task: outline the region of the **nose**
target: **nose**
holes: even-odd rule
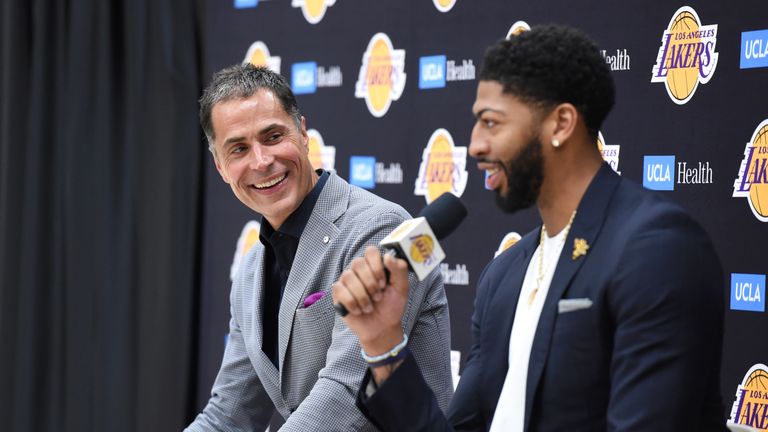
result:
[[[266,147],[259,145],[254,145],[249,152],[249,168],[256,171],[263,170],[269,167],[274,161],[274,157]]]
[[[469,148],[469,152],[472,157],[477,158],[481,157],[487,154],[489,150],[489,146],[486,140],[480,130],[480,126],[479,122],[476,122],[472,130],[470,143]]]

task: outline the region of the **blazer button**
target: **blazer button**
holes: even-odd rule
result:
[[[330,239],[329,236],[324,236],[322,240],[324,244],[325,244],[329,243]]]

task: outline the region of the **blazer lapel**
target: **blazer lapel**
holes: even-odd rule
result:
[[[495,292],[490,300],[491,305],[488,314],[490,321],[501,325],[492,334],[497,338],[493,346],[508,351],[512,325],[514,321],[516,308],[526,270],[537,244],[533,239],[538,237],[530,235],[521,240],[516,246],[523,249],[508,266],[514,271],[507,271],[504,276],[499,282]],[[508,370],[508,354],[501,356],[504,360],[504,370]]]
[[[312,278],[318,273],[318,269],[324,262],[323,256],[338,235],[340,230],[333,224],[345,211],[349,197],[349,186],[333,173],[331,173],[318,199],[312,214],[302,233],[292,267],[284,291],[279,312],[279,364],[281,377],[284,370],[284,362],[291,335],[295,312],[298,308],[301,301],[315,288],[322,290],[330,287],[313,287],[309,285]]]
[[[579,255],[574,259],[575,239],[584,240],[589,246],[596,243],[605,218],[608,206],[621,179],[610,167],[607,163],[604,163],[595,176],[578,206],[577,213],[561,254],[540,316],[531,351],[526,389],[525,424],[524,430],[528,430],[533,402],[547,359],[557,314],[557,305],[573,278],[589,255]]]
[[[507,267],[512,271],[505,271],[504,276],[498,283],[494,281],[490,282],[496,285],[496,291],[489,300],[490,304],[487,314],[486,322],[494,323],[494,330],[487,332],[490,340],[483,340],[482,343],[493,348],[493,353],[487,357],[487,369],[489,373],[490,380],[487,381],[489,386],[489,395],[493,395],[492,400],[497,401],[502,390],[506,374],[509,368],[509,348],[512,326],[514,322],[517,304],[528,265],[535,250],[539,230],[529,234],[513,247],[522,249]],[[497,408],[495,402],[491,409]]]

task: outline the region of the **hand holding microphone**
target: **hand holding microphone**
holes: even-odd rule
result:
[[[377,247],[368,246],[363,257],[355,258],[332,289],[335,310],[344,317],[346,323],[358,336],[367,353],[375,353],[381,348],[389,349],[402,340],[401,319],[408,300],[408,269],[413,270],[419,280],[423,280],[443,259],[445,255],[438,241],[452,232],[466,216],[466,208],[453,194],[445,193],[422,210],[419,217],[405,221],[379,243],[386,251],[383,258]]]

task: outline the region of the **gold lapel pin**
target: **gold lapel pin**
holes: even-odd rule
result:
[[[576,238],[574,241],[574,248],[572,254],[572,260],[576,261],[575,260],[582,256],[586,255],[588,251],[590,246],[586,240],[582,238]]]

